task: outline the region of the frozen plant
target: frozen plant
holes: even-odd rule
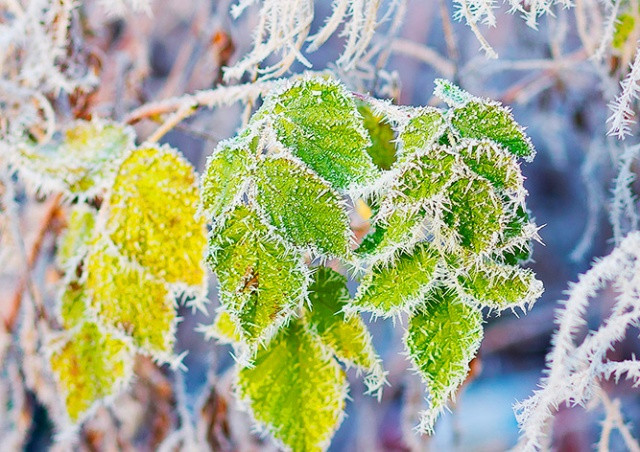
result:
[[[482,306],[497,310],[527,308],[540,296],[543,287],[531,271],[518,266],[529,259],[531,242],[537,231],[525,208],[525,191],[517,158],[533,159],[533,146],[506,108],[495,102],[477,98],[440,79],[437,91],[450,109],[399,107],[350,92],[330,76],[307,75],[289,82],[280,82],[237,136],[220,143],[208,160],[201,187],[202,211],[213,223],[209,241],[208,262],[218,278],[221,303],[216,320],[206,333],[234,345],[238,363],[237,393],[257,421],[285,447],[294,450],[316,450],[327,445],[343,417],[347,387],[339,362],[365,372],[369,392],[379,394],[385,381],[384,372],[360,313],[371,312],[377,317],[410,316],[404,337],[408,356],[428,388],[430,408],[422,414],[419,430],[431,433],[436,419],[462,382],[482,340]],[[372,208],[371,230],[357,247],[350,226],[351,207],[361,196]],[[329,259],[359,276],[360,286],[354,299],[349,296],[346,277],[321,264]]]

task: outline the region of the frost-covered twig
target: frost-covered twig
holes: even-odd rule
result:
[[[623,338],[628,328],[640,322],[640,232],[632,232],[607,256],[596,262],[591,269],[580,277],[578,283],[572,285],[564,308],[557,315],[558,330],[552,338],[553,348],[547,357],[548,374],[541,382],[541,388],[528,399],[516,405],[516,415],[523,434],[520,444],[524,450],[535,450],[541,446],[547,434],[546,429],[551,423],[555,410],[562,404],[584,404],[593,398],[597,389],[599,379],[624,372],[631,367],[628,362],[623,364],[624,369],[617,369],[618,364],[606,358],[608,351]],[[586,324],[584,316],[591,299],[609,283],[613,286],[617,294],[613,312],[596,331],[592,331],[578,344],[576,336]]]
[[[616,244],[620,243],[626,233],[633,230],[638,230],[640,220],[637,212],[635,196],[630,185],[635,181],[636,177],[632,169],[632,164],[637,157],[640,150],[640,145],[635,146],[626,148],[624,152],[619,159],[619,167],[618,174],[614,182],[613,195],[610,210],[610,221],[613,228],[613,237]]]
[[[638,84],[640,81],[640,52],[636,52],[635,58],[631,66],[631,70],[621,83],[621,91],[617,98],[609,104],[612,112],[607,121],[610,125],[608,135],[614,135],[619,139],[624,139],[626,135],[631,135],[631,126],[634,122],[635,113],[633,109],[633,105],[635,101],[640,95],[640,88]]]
[[[602,428],[602,432],[598,447],[598,452],[609,452],[610,433],[615,429],[619,431],[624,441],[625,445],[630,452],[640,452],[640,445],[631,433],[628,425],[624,422],[620,407],[620,399],[611,400],[604,390],[601,389],[598,391],[600,399],[605,410],[605,417]]]

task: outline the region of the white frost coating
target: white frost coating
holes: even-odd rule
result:
[[[619,171],[614,183],[613,194],[610,210],[610,221],[612,225],[615,243],[618,244],[622,241],[625,233],[634,230],[638,230],[639,224],[639,220],[638,213],[636,209],[636,200],[631,185],[635,181],[636,177],[632,169],[632,163],[637,158],[640,151],[640,144],[626,149],[619,159]]]
[[[616,381],[624,375],[636,385],[640,385],[639,361],[635,359],[619,362],[607,360],[607,352],[618,342],[624,338],[628,327],[637,326],[640,321],[640,232],[635,231],[628,235],[609,255],[594,263],[591,269],[579,277],[579,281],[571,286],[568,299],[564,303],[565,307],[558,312],[556,323],[560,326],[552,338],[553,348],[547,357],[548,374],[540,381],[540,387],[531,397],[515,406],[516,416],[522,432],[519,448],[526,451],[537,450],[545,445],[555,410],[562,404],[577,404],[584,405],[598,395],[600,378],[614,377]],[[601,290],[610,285],[615,289],[616,297],[611,315],[595,331],[591,331],[580,343],[576,337],[586,325],[584,315],[592,298]]]
[[[406,0],[394,0],[385,5],[383,18],[378,16],[382,0],[334,0],[332,4],[332,12],[326,19],[324,25],[313,35],[309,35],[314,16],[315,0],[239,0],[231,9],[232,17],[237,18],[250,6],[259,2],[258,23],[253,33],[253,49],[232,66],[225,69],[225,80],[236,80],[246,73],[262,79],[274,78],[283,75],[297,61],[310,68],[311,64],[304,54],[314,52],[342,27],[340,35],[345,37],[345,46],[337,62],[339,68],[348,71],[354,69],[362,60],[366,60],[371,47],[371,43],[379,26],[397,11],[401,10]],[[259,69],[259,65],[272,55],[278,55],[277,62],[268,67]],[[303,50],[304,43],[310,41],[309,45]]]
[[[254,36],[253,49],[234,65],[225,69],[224,78],[228,80],[239,79],[245,72],[254,75],[261,74],[261,78],[273,78],[283,75],[296,60],[308,67],[312,64],[303,56],[300,50],[308,35],[314,13],[312,0],[264,0],[261,5],[257,27],[253,31]],[[232,7],[232,15],[237,18],[253,1],[242,1]],[[259,64],[275,53],[280,55],[279,61],[270,67],[258,69]]]
[[[631,127],[634,122],[635,113],[632,105],[640,95],[640,90],[638,83],[640,80],[640,52],[637,51],[629,73],[621,83],[621,91],[617,98],[608,105],[612,112],[606,122],[611,124],[607,135],[615,135],[618,139],[623,140],[625,136],[631,134]]]

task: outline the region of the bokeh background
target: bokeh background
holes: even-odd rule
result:
[[[363,394],[362,378],[350,371],[351,390],[345,419],[333,440],[330,451],[502,451],[514,446],[519,434],[512,405],[532,394],[543,371],[556,311],[570,282],[587,270],[595,257],[605,255],[612,247],[607,205],[615,173],[614,156],[620,153],[620,144],[606,135],[607,102],[611,100],[613,86],[604,82],[602,71],[587,59],[571,10],[556,9],[555,16],[542,16],[537,30],[528,27],[520,17],[499,11],[497,28],[480,27],[501,58],[488,60],[467,25],[450,19],[455,8],[450,1],[409,0],[403,24],[396,38],[378,37],[389,49],[384,80],[377,83],[366,82],[363,88],[382,98],[393,94],[399,104],[422,105],[436,102],[432,97],[434,78],[447,77],[475,95],[497,99],[511,106],[516,120],[526,127],[539,154],[532,163],[522,165],[529,193],[528,206],[541,229],[542,243],[535,244],[531,265],[545,285],[545,293],[529,313],[511,312],[486,317],[485,337],[471,376],[449,412],[439,420],[434,438],[419,437],[412,429],[424,401],[420,379],[411,373],[402,352],[401,329],[382,319],[371,323],[375,344],[385,363],[390,384],[380,402]],[[230,1],[193,0],[155,1],[149,13],[133,12],[120,17],[109,15],[100,4],[87,1],[79,10],[73,33],[87,50],[87,63],[101,78],[97,89],[84,102],[87,111],[70,114],[122,118],[142,104],[214,87],[221,82],[221,67],[234,62],[250,49],[257,8],[251,8],[236,22],[228,15]],[[188,369],[178,380],[185,393],[175,394],[176,375],[145,360],[138,363],[138,377],[130,392],[120,397],[108,414],[97,413],[84,434],[82,446],[85,450],[154,449],[175,422],[175,397],[182,397],[195,424],[206,431],[214,450],[271,450],[275,448],[253,432],[247,415],[237,410],[230,394],[233,361],[230,348],[208,341],[194,328],[211,322],[217,302],[214,277],[211,281],[209,316],[183,309],[176,352],[188,351],[184,362]],[[232,136],[241,122],[241,106],[200,111],[164,136],[161,140],[181,150],[199,171],[219,140]],[[580,407],[560,407],[553,434],[558,451],[591,451],[599,436],[602,411]],[[33,400],[34,425],[29,434],[27,450],[43,450],[52,446],[52,426],[45,409]],[[606,384],[612,395],[620,398],[628,421],[640,429],[640,394],[626,384]],[[345,42],[338,35],[309,57],[315,69],[330,68]],[[598,325],[612,302],[604,290],[592,304],[587,314],[588,325]],[[640,351],[637,330],[612,353],[621,358]],[[37,268],[49,299],[55,299],[55,286],[44,258]],[[316,1],[316,29],[330,12],[331,1]],[[148,120],[135,124],[139,137],[148,136],[159,125]],[[2,296],[11,294],[16,275],[5,274],[0,282]],[[35,225],[42,208],[35,206],[24,226]],[[613,435],[612,450],[624,450],[621,439]],[[54,249],[53,240],[44,244],[50,258]],[[115,441],[108,434],[118,429],[121,440]],[[613,58],[608,63],[613,71],[619,62]],[[303,71],[302,65],[293,65],[292,72]]]

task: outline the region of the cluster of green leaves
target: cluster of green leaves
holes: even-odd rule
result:
[[[369,391],[380,391],[385,377],[368,331],[360,316],[362,311],[385,317],[406,313],[409,317],[405,341],[410,358],[427,385],[431,408],[424,413],[421,429],[431,432],[435,419],[465,377],[482,338],[482,305],[498,310],[530,305],[543,290],[531,271],[518,266],[529,258],[531,242],[537,233],[524,204],[526,194],[517,158],[533,159],[534,148],[507,108],[497,103],[475,97],[442,80],[435,91],[450,105],[448,109],[400,107],[354,94],[328,76],[306,76],[286,83],[268,95],[247,126],[234,138],[220,143],[209,159],[201,185],[202,209],[212,221],[207,261],[218,278],[221,306],[209,334],[233,345],[238,356],[237,392],[257,421],[283,445],[294,450],[322,450],[341,421],[347,385],[338,361],[367,372]],[[371,229],[358,246],[350,226],[350,217],[357,215],[350,206],[362,196],[372,208]],[[347,289],[347,278],[321,264],[331,259],[338,267],[364,271],[354,299]]]
[[[83,419],[96,403],[117,393],[131,379],[134,354],[143,353],[163,362],[176,361],[172,353],[177,316],[175,307],[176,297],[184,294],[195,301],[204,298],[205,276],[203,257],[206,243],[203,221],[195,220],[199,199],[197,181],[191,165],[170,148],[151,145],[134,146],[131,131],[119,125],[90,122],[79,122],[67,130],[55,144],[23,150],[21,156],[34,163],[25,177],[39,174],[49,189],[65,193],[71,202],[68,226],[58,245],[57,261],[64,274],[59,306],[63,330],[50,344],[50,363],[66,405],[70,421],[75,423]]]

